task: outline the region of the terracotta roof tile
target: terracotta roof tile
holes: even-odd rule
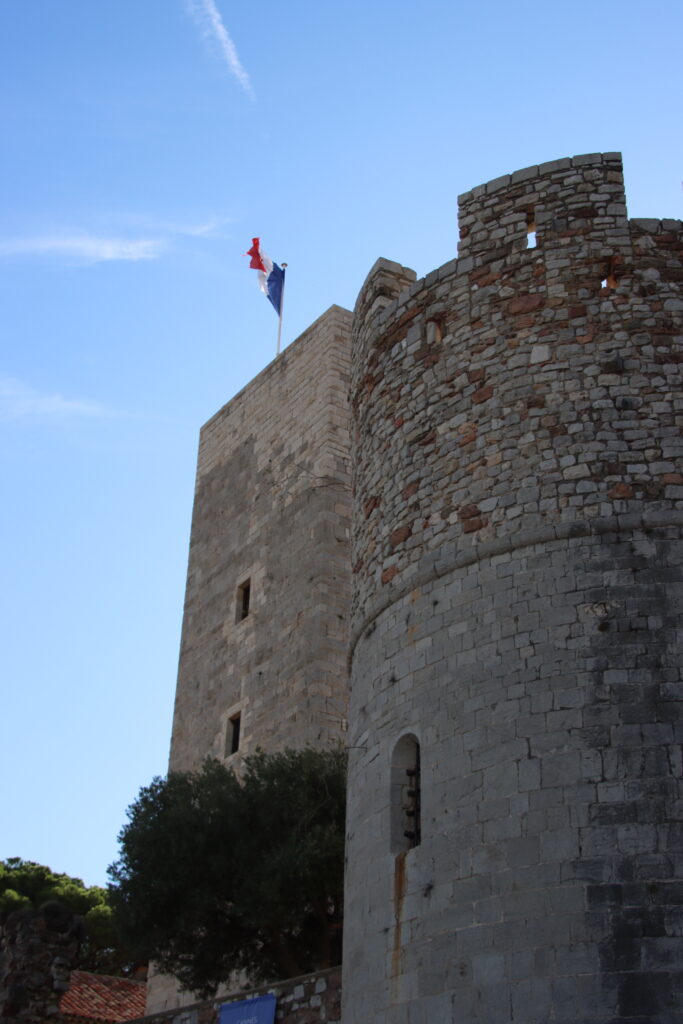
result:
[[[60,1000],[60,1010],[65,1016],[82,1020],[109,1022],[113,1024],[134,1019],[145,1015],[146,986],[144,982],[74,970],[71,974],[70,987]]]

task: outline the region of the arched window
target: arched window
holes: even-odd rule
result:
[[[391,848],[394,853],[408,850],[420,844],[421,838],[420,805],[420,746],[416,737],[410,733],[401,737],[394,748],[391,767]]]

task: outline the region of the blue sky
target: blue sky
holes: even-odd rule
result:
[[[580,152],[623,151],[630,216],[683,217],[680,39],[683,35],[683,9],[677,2],[537,2],[462,4],[446,0],[248,3],[211,0],[5,0],[0,5],[0,436],[2,571],[2,707],[0,859],[18,855],[103,885],[127,807],[141,786],[166,771],[199,426],[274,357],[277,321],[243,255],[256,234],[272,258],[289,263],[283,337],[288,343],[333,302],[350,307],[374,259],[388,256],[424,274],[457,254],[457,194],[510,170]]]

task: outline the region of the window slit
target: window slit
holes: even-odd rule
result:
[[[239,748],[240,738],[241,714],[237,713],[228,719],[226,735],[226,748],[225,755],[228,756],[237,752]]]
[[[405,789],[405,798],[404,809],[407,826],[403,834],[409,841],[411,846],[419,846],[421,839],[420,798],[420,755],[418,745],[415,752],[415,763],[413,767],[406,769],[406,775],[408,779],[408,783]]]
[[[238,586],[236,608],[236,622],[239,622],[248,617],[250,608],[250,579],[248,579]]]
[[[601,281],[601,289],[615,289],[618,287],[617,268],[621,260],[619,256],[612,256],[608,262],[606,270],[606,275]]]
[[[394,749],[391,762],[390,840],[392,853],[398,853],[409,850],[420,845],[421,839],[421,785],[420,746],[415,736],[408,734],[399,739]]]

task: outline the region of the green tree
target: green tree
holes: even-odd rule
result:
[[[47,901],[57,901],[73,913],[82,917],[85,925],[85,939],[80,949],[78,965],[80,969],[107,974],[127,974],[136,965],[129,949],[124,947],[117,932],[107,890],[98,886],[86,887],[81,879],[53,871],[44,865],[14,857],[0,862],[0,919],[15,910],[26,908],[38,909]]]
[[[175,772],[144,787],[128,812],[129,821],[119,835],[120,857],[110,868],[112,902],[124,936],[180,981],[184,988],[207,996],[235,970],[245,970],[251,979],[277,980],[333,965],[340,961],[344,839],[346,754],[340,750],[326,752],[309,749],[267,755],[262,752],[246,758],[241,779],[218,761],[209,761],[196,773]]]

